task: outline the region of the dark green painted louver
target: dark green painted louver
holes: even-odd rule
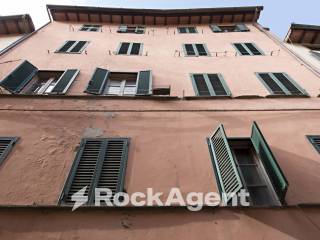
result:
[[[281,88],[269,74],[270,73],[260,73],[259,75],[260,79],[264,82],[264,84],[269,90],[272,94],[281,95],[285,95],[285,93]]]
[[[138,75],[137,90],[136,95],[151,95],[152,93],[152,71],[150,70],[146,70],[148,71],[140,71]]]
[[[33,77],[37,74],[38,70],[36,67],[26,60],[23,62],[16,68],[5,78],[0,82],[0,86],[4,87],[4,88],[12,93],[18,93],[31,81]]]
[[[222,32],[222,29],[217,25],[211,24],[209,25],[212,31],[215,32]]]
[[[221,194],[228,194],[221,200],[224,200],[226,204],[232,197],[232,193],[236,193],[240,191],[243,187],[233,156],[229,146],[227,138],[222,124],[217,129],[209,139],[210,147],[213,157],[213,164],[217,177],[217,182],[221,191]]]
[[[257,48],[254,44],[250,43],[245,43],[244,45],[250,50],[252,55],[262,55],[262,54]]]
[[[208,74],[208,78],[210,82],[216,96],[225,96],[230,95],[230,93],[229,89],[225,86],[224,85],[221,78],[223,77],[219,74]]]
[[[185,51],[187,56],[194,56],[196,55],[195,51],[193,47],[193,44],[184,44]]]
[[[204,77],[203,74],[194,74],[193,77],[197,93],[198,96],[210,96],[210,93]]]
[[[75,53],[77,53],[81,51],[85,45],[86,45],[87,41],[78,41],[76,45],[70,50],[70,52]]]
[[[303,95],[304,93],[297,87],[293,84],[292,80],[289,80],[289,79],[285,74],[281,73],[273,73],[274,75],[289,92],[293,95]]]
[[[11,150],[14,145],[18,140],[18,138],[16,137],[0,137],[0,166],[5,159]]]
[[[231,96],[231,92],[224,80],[221,74],[192,74],[193,87],[197,96]]]
[[[250,54],[247,50],[243,45],[239,43],[235,43],[234,45],[238,51],[241,55],[250,55]]]
[[[132,44],[130,55],[139,55],[140,53],[141,44],[139,43],[132,43],[131,46]]]
[[[307,137],[317,151],[320,153],[320,135],[308,135]]]
[[[67,52],[70,48],[72,46],[77,42],[75,41],[68,41],[56,52]]]
[[[65,94],[75,79],[79,72],[79,70],[77,69],[67,69],[60,78],[57,83],[53,89],[50,94]]]
[[[285,197],[289,184],[277,162],[271,150],[263,136],[256,122],[254,122],[252,126],[251,139],[253,145],[262,162],[276,193],[277,193],[279,199],[283,204],[285,200]]]
[[[113,195],[118,192],[122,192],[124,187],[125,172],[128,155],[129,138],[91,138],[89,139],[83,139],[67,180],[60,198],[60,204],[73,204],[72,195],[87,186],[85,196],[88,196],[88,203],[89,205],[94,203],[94,193],[96,187],[103,188],[108,188],[112,191]]]
[[[107,83],[109,71],[105,69],[100,68],[96,68],[96,69],[93,75],[90,80],[86,89],[85,92],[88,93],[99,95],[102,94]]]
[[[249,28],[244,24],[236,24],[235,29],[235,31],[245,32],[249,31]]]

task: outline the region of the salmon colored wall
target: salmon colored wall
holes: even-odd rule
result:
[[[252,121],[257,121],[277,160],[290,184],[286,199],[289,205],[294,205],[302,203],[320,203],[320,193],[318,187],[320,183],[320,161],[319,154],[307,140],[306,135],[315,134],[320,135],[319,111],[259,111],[243,112],[239,111],[221,112],[194,112],[190,111],[156,112],[104,111],[100,112],[80,111],[39,111],[34,110],[18,111],[12,110],[1,110],[0,130],[1,136],[19,136],[20,140],[15,146],[9,156],[0,166],[0,205],[56,205],[73,161],[79,144],[82,137],[127,137],[131,138],[125,188],[130,193],[138,191],[145,192],[147,187],[152,187],[166,196],[172,187],[179,187],[184,194],[193,191],[204,192],[217,191],[214,174],[206,140],[220,124],[224,124],[228,136],[237,137],[250,137]]]
[[[254,72],[286,72],[314,97],[319,94],[320,84],[320,79],[290,55],[276,43],[254,26],[249,24],[250,32],[220,33],[213,33],[207,25],[197,26],[199,34],[174,34],[176,26],[166,27],[147,27],[146,34],[139,35],[135,34],[122,34],[116,33],[118,25],[103,25],[103,32],[85,32],[77,31],[82,24],[72,24],[75,30],[74,32],[70,30],[70,24],[61,22],[53,22],[0,59],[2,62],[20,59],[27,59],[40,69],[62,70],[68,68],[79,68],[81,72],[68,94],[82,94],[93,72],[96,67],[103,67],[113,71],[136,71],[149,69],[153,70],[153,85],[171,85],[171,96],[182,96],[184,90],[186,96],[193,96],[194,92],[189,75],[189,73],[222,73],[231,91],[233,96],[252,95],[264,96],[270,94],[256,77]],[[173,57],[175,50],[182,50],[182,43],[206,43],[210,52],[221,52],[228,51],[227,57]],[[108,51],[115,52],[121,42],[125,41],[136,42],[144,42],[143,54],[148,52],[148,56],[123,56],[109,55]],[[91,42],[86,49],[88,54],[57,54],[53,52],[67,40],[86,40]],[[232,46],[232,42],[253,42],[268,55],[266,56],[234,56],[235,50]],[[5,63],[0,65],[1,78],[9,72]],[[280,50],[279,56],[270,56],[270,52]]]

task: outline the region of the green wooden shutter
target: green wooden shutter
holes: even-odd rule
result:
[[[216,96],[229,96],[231,95],[231,91],[230,91],[221,74],[207,74],[208,78],[209,81],[213,89],[215,97]]]
[[[251,43],[244,43],[244,44],[247,48],[248,49],[250,50],[252,56],[253,55],[263,55],[262,51],[258,49],[258,48],[255,44]]]
[[[225,193],[227,194],[236,193],[240,191],[243,187],[233,156],[229,146],[227,138],[224,129],[223,125],[221,124],[209,139],[210,147],[212,152],[213,160],[213,164],[216,174],[217,182],[221,191],[221,194]],[[226,199],[224,199],[226,204],[233,197],[228,194]]]
[[[251,55],[249,51],[248,53],[248,50],[240,43],[234,43],[233,45],[236,49],[239,54],[240,52],[240,55]]]
[[[252,126],[251,139],[253,145],[263,164],[271,182],[272,182],[274,189],[278,196],[280,201],[283,203],[285,199],[285,197],[287,190],[289,184],[275,158],[271,150],[263,136],[256,122],[254,122]]]
[[[236,24],[235,29],[235,31],[245,32],[250,31],[248,27],[244,24]]]
[[[196,56],[196,50],[194,49],[194,45],[192,44],[183,44],[183,48],[186,56]]]
[[[152,72],[151,70],[148,70],[144,71],[140,71],[138,75],[137,86],[137,90],[136,95],[151,95],[152,93]]]
[[[307,93],[292,79],[287,75],[283,73],[272,73],[276,78],[288,91],[291,95],[303,95]]]
[[[0,137],[0,166],[10,152],[15,143],[18,141],[18,137]]]
[[[66,52],[77,42],[75,41],[68,41],[66,42],[65,42],[63,46],[59,48],[56,52],[60,52],[63,53],[61,52]]]
[[[119,192],[124,192],[125,175],[127,163],[128,154],[129,138],[111,138],[107,140],[105,151],[104,158],[100,173],[99,172],[97,187],[100,188],[107,188],[111,190],[113,195]]]
[[[308,135],[307,137],[317,151],[320,153],[320,135]]]
[[[69,52],[74,53],[81,53],[84,49],[88,42],[86,41],[78,41],[76,45],[74,46],[73,47]]]
[[[212,31],[215,32],[222,32],[222,29],[217,25],[211,24],[209,25]]]
[[[205,79],[205,75],[203,74],[191,74],[192,83],[195,91],[195,95],[198,96],[210,96],[211,94]]]
[[[268,90],[271,94],[280,95],[285,95],[286,93],[284,91],[274,79],[273,80],[272,74],[268,73],[257,73],[257,76],[258,78]]]
[[[117,32],[120,33],[126,33],[127,31],[127,25],[120,25]]]
[[[103,188],[109,188],[113,194],[123,191],[124,186],[125,172],[128,155],[129,138],[88,138],[82,140],[80,147],[73,164],[59,201],[62,204],[73,204],[72,195],[87,186],[84,196],[88,196],[88,204],[90,205],[94,203],[94,195],[96,187]]]
[[[19,93],[32,79],[37,73],[38,69],[28,61],[24,61],[16,68],[5,78],[0,82],[0,86],[4,87],[7,90],[12,93]]]
[[[107,83],[108,79],[109,71],[105,69],[100,68],[96,68],[96,69],[88,84],[87,88],[86,88],[85,92],[88,93],[99,95],[102,94]]]
[[[77,69],[67,69],[60,78],[57,83],[53,89],[50,93],[51,94],[65,94],[75,79],[79,72],[79,70]]]

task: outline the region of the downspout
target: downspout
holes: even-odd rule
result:
[[[320,72],[314,68],[311,64],[307,62],[297,54],[286,46],[282,41],[272,34],[264,29],[258,22],[255,22],[254,25],[255,26],[269,38],[277,44],[294,58],[308,69],[315,75],[319,78],[320,78]]]

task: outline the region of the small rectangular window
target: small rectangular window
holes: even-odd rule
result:
[[[117,52],[118,55],[141,55],[142,53],[142,43],[137,43],[121,42]]]
[[[85,49],[89,42],[87,41],[68,41],[64,43],[64,45],[57,50],[56,53],[80,53]]]
[[[286,74],[284,73],[257,73],[258,78],[268,90],[272,95],[307,95],[306,91],[300,87],[297,83]]]
[[[308,135],[307,137],[316,150],[320,153],[320,135]]]
[[[124,25],[120,25],[117,32],[120,33],[127,33],[144,34],[145,32],[145,27],[143,26],[136,26]]]
[[[87,205],[93,205],[95,200],[94,197],[95,188],[107,188],[112,192],[111,201],[116,193],[124,191],[124,184],[126,167],[128,156],[129,138],[94,138],[86,139],[88,138],[82,140],[80,148],[74,161],[59,201],[60,204],[67,205],[72,204],[74,200],[72,198],[73,194],[76,193],[82,189],[85,189],[84,196],[88,197]]]
[[[221,74],[191,74],[193,84],[195,92],[197,96],[229,96],[232,94],[231,93],[223,78]]]
[[[210,54],[205,44],[183,44],[183,48],[186,56],[210,56]]]
[[[178,27],[178,32],[181,33],[197,33],[197,31],[196,27]]]
[[[223,25],[219,25],[211,24],[210,27],[213,32],[217,33],[234,32],[246,32],[250,31],[248,27],[244,24]]]
[[[252,124],[251,138],[227,138],[223,125],[220,125],[208,140],[209,148],[217,180],[217,183],[221,194],[227,194],[228,197],[223,197],[224,204],[228,204],[232,198],[232,194],[238,193],[241,189],[245,189],[249,194],[249,201],[251,206],[277,206],[285,202],[285,197],[288,187],[288,183],[283,173],[262,134],[256,122]]]
[[[253,56],[256,55],[264,55],[264,53],[259,49],[258,48],[255,44],[251,43],[234,43],[233,45],[236,49],[239,54],[244,56],[246,55],[250,56],[249,55]]]
[[[18,139],[17,137],[0,137],[0,166],[10,152],[15,143],[19,140]]]
[[[80,31],[84,31],[95,32],[101,31],[101,27],[103,26],[99,25],[94,25],[84,24],[80,29]]]

